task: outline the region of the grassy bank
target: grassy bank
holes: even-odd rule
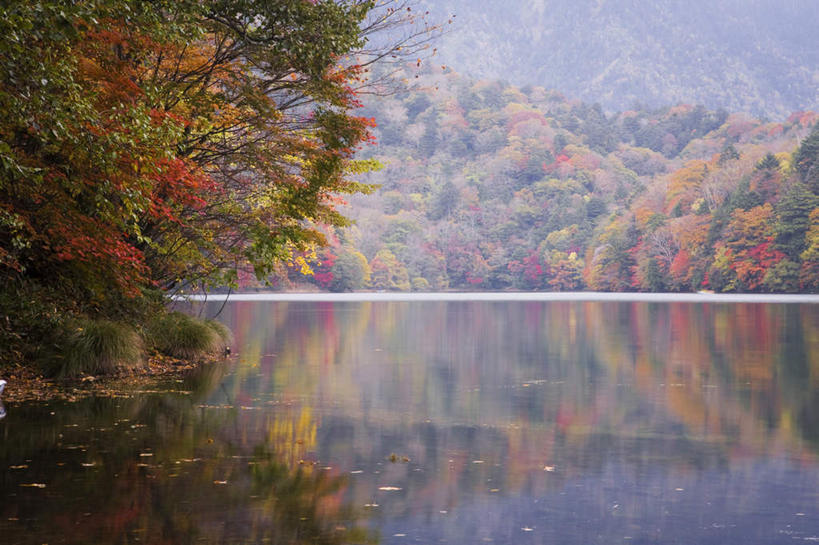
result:
[[[205,320],[155,307],[144,313],[131,313],[121,316],[90,317],[88,312],[59,312],[41,292],[18,294],[17,298],[4,297],[0,304],[0,378],[10,374],[12,368],[28,368],[31,372],[48,377],[61,378],[137,373],[144,372],[152,359],[165,358],[195,362],[223,355],[231,341],[231,333],[224,325],[212,320]]]

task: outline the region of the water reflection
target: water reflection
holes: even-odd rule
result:
[[[226,320],[233,324],[244,350],[238,379],[234,384],[238,395],[255,396],[272,393],[293,399],[308,396],[317,403],[344,403],[349,411],[384,418],[440,419],[485,425],[553,425],[563,433],[584,432],[590,427],[644,430],[655,425],[641,416],[672,418],[689,433],[712,438],[744,432],[744,442],[765,450],[775,436],[792,443],[801,436],[813,440],[812,409],[819,370],[819,314],[813,305],[741,305],[552,303],[508,304],[476,303],[296,304],[238,303],[228,307]],[[640,413],[640,406],[650,405],[653,415]]]
[[[313,449],[315,428],[300,415],[290,422],[286,411],[268,420],[265,432],[246,437],[240,422],[241,407],[202,403],[210,395],[218,394],[225,368],[214,367],[178,386],[179,393],[20,407],[2,430],[5,439],[0,447],[0,457],[5,463],[2,480],[3,501],[0,505],[0,534],[2,543],[319,543],[325,544],[375,542],[374,536],[357,522],[362,516],[339,499],[347,478],[284,454]]]
[[[173,389],[189,392],[55,406],[18,405],[0,425],[3,503],[0,512],[0,531],[22,543],[58,542],[287,543],[431,542],[566,543],[769,543],[819,539],[819,310],[816,305],[684,304],[628,302],[402,302],[290,303],[229,302],[220,318],[233,328],[240,357],[233,366],[212,368]],[[221,304],[193,310],[215,313]]]

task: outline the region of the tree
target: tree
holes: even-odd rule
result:
[[[360,252],[353,250],[345,250],[339,256],[333,265],[332,269],[333,277],[328,288],[332,291],[337,292],[352,291],[361,289],[368,285],[371,279],[371,272],[370,267],[365,257]]]
[[[756,170],[761,171],[774,171],[780,169],[780,162],[773,153],[768,152],[759,162],[756,166]]]
[[[362,0],[316,1],[259,0],[75,2],[10,0],[0,7],[0,107],[5,114],[0,123],[0,274],[6,287],[17,281],[51,285],[91,313],[112,314],[134,307],[147,293],[235,283],[237,271],[251,268],[259,279],[325,240],[317,225],[344,225],[347,221],[335,210],[341,195],[371,190],[351,177],[373,164],[354,160],[355,148],[368,141],[373,120],[355,115],[357,88],[377,92],[384,81],[367,77],[374,62],[416,53],[437,28],[423,25],[404,0],[375,3]],[[378,32],[399,26],[408,29],[394,42],[375,38]]]
[[[653,292],[661,292],[666,290],[666,277],[660,267],[656,258],[649,258],[646,263],[644,275],[646,287]]]
[[[791,184],[783,196],[775,206],[776,213],[775,230],[777,247],[792,259],[797,260],[799,256],[806,248],[806,241],[805,236],[810,226],[810,214],[819,204],[819,198],[815,195],[802,183],[797,181]]]
[[[409,291],[410,285],[407,269],[395,256],[389,249],[380,249],[371,262],[371,283],[373,288],[380,290]]]
[[[668,206],[672,216],[679,217],[683,213],[687,213],[690,206],[694,201],[697,190],[699,189],[709,172],[708,165],[702,161],[695,160],[687,162],[684,167],[679,169],[672,173],[669,179],[668,192],[666,197]]]
[[[549,265],[551,276],[547,284],[556,291],[572,291],[581,289],[583,285],[582,273],[583,269],[583,263],[574,251],[567,255],[567,253],[555,250],[550,253]]]
[[[681,249],[675,256],[669,268],[669,273],[672,283],[672,287],[679,289],[686,288],[691,288],[690,268],[691,260],[691,256],[687,250]]]
[[[763,280],[763,284],[766,290],[775,293],[792,292],[798,292],[800,288],[799,279],[800,266],[795,262],[788,259],[784,259],[767,270]]]
[[[334,270],[337,257],[330,248],[324,248],[317,254],[318,262],[313,265],[311,271],[312,280],[322,289],[328,289],[333,285],[335,278]]]
[[[810,217],[810,227],[807,233],[807,249],[800,255],[802,262],[799,274],[800,287],[811,292],[815,292],[819,291],[819,207],[811,212]]]
[[[800,177],[802,182],[815,194],[819,194],[819,123],[817,123],[810,134],[801,144],[794,156],[793,161],[793,166],[795,170]]]
[[[719,165],[722,166],[728,162],[740,159],[740,154],[736,149],[733,144],[729,144],[724,147],[720,153],[718,161]]]
[[[460,194],[457,188],[451,180],[446,180],[441,186],[433,198],[428,214],[430,219],[437,220],[445,218],[451,214],[456,208],[460,198]]]
[[[774,236],[774,231],[772,223],[773,215],[773,209],[770,203],[745,211],[738,209],[733,212],[725,234],[725,246],[723,256],[726,260],[730,260],[729,268],[736,274],[737,284],[736,289],[755,291],[761,288],[768,272],[785,258],[785,254],[775,249],[773,242]]]
[[[632,220],[626,220],[622,218],[608,226],[598,240],[598,245],[593,249],[590,258],[586,260],[586,268],[584,275],[587,284],[591,289],[609,291],[627,291],[632,288],[631,281],[632,272],[635,262],[631,249],[637,244],[637,232]]]

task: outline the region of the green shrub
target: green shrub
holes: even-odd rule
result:
[[[186,359],[194,359],[224,350],[230,341],[230,331],[223,325],[213,320],[205,321],[197,319],[179,312],[172,312],[160,316],[151,321],[146,330],[147,343],[161,353],[174,357]]]
[[[120,369],[138,365],[144,361],[144,353],[142,339],[133,328],[125,323],[103,320],[79,319],[70,323],[55,342],[55,350],[44,362],[47,369],[51,374],[61,377],[68,377],[83,374],[97,374],[110,373]]]

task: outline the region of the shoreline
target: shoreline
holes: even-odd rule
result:
[[[0,399],[0,403],[14,404],[36,401],[42,402],[63,401],[72,402],[92,396],[111,397],[129,397],[135,394],[139,388],[151,385],[162,379],[178,378],[189,372],[204,366],[226,361],[225,358],[213,356],[197,360],[184,360],[156,354],[149,356],[143,366],[127,369],[123,369],[114,374],[93,376],[89,375],[71,378],[47,378],[33,366],[17,363],[0,368],[0,378],[9,381]]]
[[[614,302],[747,303],[802,304],[819,304],[819,294],[770,294],[748,293],[656,293],[634,292],[370,292],[363,291],[342,293],[320,292],[254,292],[201,295],[197,294],[172,296],[174,302],[274,301],[291,302],[442,302],[472,301],[525,302]]]

